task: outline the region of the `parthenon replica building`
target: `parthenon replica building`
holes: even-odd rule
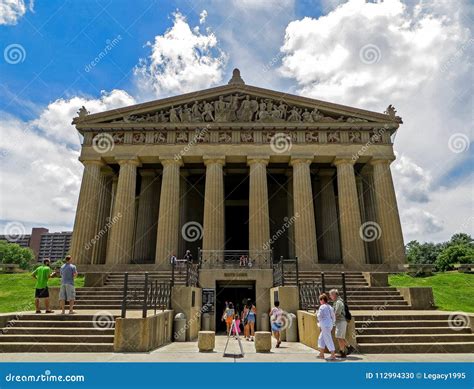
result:
[[[232,79],[225,85],[118,109],[92,114],[82,107],[73,123],[84,138],[80,157],[84,170],[74,227],[71,254],[77,264],[86,269],[169,269],[172,254],[181,259],[187,249],[201,261],[201,267],[210,271],[203,284],[219,276],[220,262],[227,252],[245,252],[254,263],[249,273],[263,269],[277,258],[298,258],[299,269],[377,270],[398,269],[405,260],[403,239],[390,165],[394,158],[392,137],[402,122],[391,105],[383,114],[247,85],[235,68]]]

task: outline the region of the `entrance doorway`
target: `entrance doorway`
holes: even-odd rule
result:
[[[216,289],[216,334],[226,334],[226,326],[225,322],[221,320],[225,307],[225,302],[232,302],[236,313],[240,315],[248,298],[250,298],[255,304],[255,281],[225,281],[221,282],[217,282]]]
[[[249,238],[249,227],[248,223],[249,215],[249,179],[247,173],[243,174],[241,172],[247,169],[235,169],[227,167],[224,185],[225,195],[225,250],[248,250]]]

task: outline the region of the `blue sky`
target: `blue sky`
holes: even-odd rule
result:
[[[473,105],[473,3],[466,0],[457,2],[457,8],[445,0],[422,1],[307,0],[151,1],[56,1],[0,0],[0,121],[0,178],[2,182],[0,202],[0,231],[13,223],[28,230],[33,226],[45,226],[53,230],[72,229],[82,170],[77,159],[80,141],[70,121],[81,104],[94,112],[227,83],[233,67],[239,67],[246,83],[382,112],[390,104],[394,104],[404,121],[397,135],[395,149],[398,157],[392,168],[406,240],[445,240],[458,230],[473,234],[473,149],[470,145],[474,120]],[[12,45],[20,50],[20,61],[11,61]]]

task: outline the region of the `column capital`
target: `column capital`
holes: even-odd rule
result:
[[[167,157],[160,157],[160,162],[163,166],[163,167],[172,165],[176,165],[180,167],[183,166],[183,162],[182,159],[171,156],[170,157],[166,156]]]
[[[312,157],[296,156],[297,157],[292,157],[289,163],[291,167],[292,166],[299,164],[310,164],[313,162],[313,158]]]
[[[204,155],[203,157],[203,161],[206,167],[207,166],[213,164],[219,164],[223,166],[225,165],[225,155]]]
[[[341,157],[336,156],[333,161],[332,164],[335,166],[346,164],[354,165],[356,161],[352,157],[344,156],[339,156]]]
[[[261,156],[247,156],[247,165],[258,164],[263,164],[266,166],[268,165],[269,161],[269,156],[259,155]]]
[[[373,166],[373,165],[380,164],[385,164],[390,165],[395,159],[395,157],[373,157],[369,162],[369,164]]]
[[[328,169],[319,169],[318,174],[319,176],[330,177],[334,176],[335,172],[335,169],[331,168],[326,168]]]
[[[105,166],[106,165],[104,161],[103,161],[101,157],[80,157],[79,160],[84,166],[89,165],[97,165],[101,167]]]
[[[120,166],[129,164],[132,165],[139,166],[141,165],[141,161],[140,160],[137,156],[129,155],[117,155],[115,158],[115,159],[118,163]]]

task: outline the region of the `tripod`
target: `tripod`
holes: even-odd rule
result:
[[[237,326],[235,322],[235,319],[233,319],[232,322],[228,335],[223,355],[223,357],[232,357],[243,358],[244,354],[242,345],[239,333],[239,328],[237,328]],[[240,354],[227,354],[226,352],[229,342],[233,330],[235,330],[236,335],[240,350]]]

